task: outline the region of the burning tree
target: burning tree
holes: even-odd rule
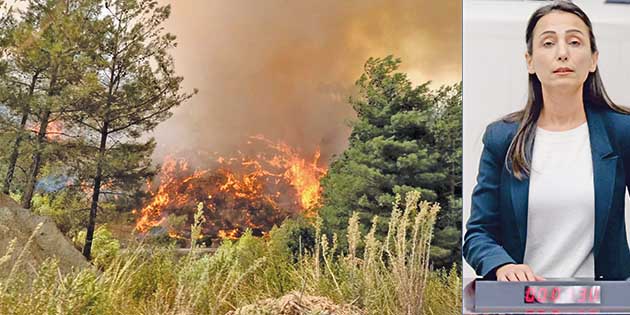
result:
[[[121,187],[135,183],[152,175],[150,157],[155,144],[152,139],[142,142],[138,140],[144,132],[152,130],[160,122],[170,117],[172,108],[181,104],[195,93],[182,93],[180,86],[183,78],[175,75],[173,60],[168,51],[175,46],[175,36],[164,32],[161,24],[170,16],[170,6],[159,6],[156,0],[113,0],[105,2],[99,17],[101,44],[94,54],[97,68],[80,87],[85,91],[79,95],[83,101],[80,110],[74,114],[74,123],[89,134],[82,145],[85,153],[90,153],[91,159],[85,161],[84,167],[91,175],[91,197],[90,212],[83,254],[89,259],[102,185],[106,184]]]

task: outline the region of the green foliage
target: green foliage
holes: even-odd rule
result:
[[[439,162],[446,175],[446,179],[437,190],[439,196],[438,201],[443,205],[445,210],[438,217],[432,255],[432,260],[436,267],[446,267],[455,264],[461,272],[461,249],[462,203],[462,156],[463,134],[462,121],[463,117],[462,106],[462,86],[461,82],[451,86],[442,86],[434,95],[435,102],[434,111],[431,127],[432,133],[435,137],[434,148],[443,153]]]
[[[87,205],[83,193],[78,193],[68,189],[64,189],[56,193],[38,194],[33,197],[33,212],[37,214],[49,217],[53,220],[62,233],[72,238],[77,235],[78,232],[84,228],[87,216]]]
[[[60,138],[67,137],[80,137],[80,133],[65,126],[69,119],[68,112],[76,110],[72,95],[76,85],[82,82],[90,67],[90,51],[99,45],[91,24],[87,22],[97,18],[98,12],[97,0],[57,2],[31,0],[22,2],[27,8],[21,12],[18,21],[10,32],[10,47],[7,62],[6,74],[0,82],[0,99],[8,110],[5,114],[10,123],[8,127],[14,139],[6,149],[9,157],[6,172],[3,176],[3,189],[5,193],[12,189],[23,190],[22,206],[29,208],[41,170],[48,162],[60,160],[54,155],[61,150],[68,150]],[[25,180],[16,188],[12,183],[13,171],[20,167],[26,171]],[[21,166],[19,157],[28,154],[24,148],[28,146],[32,153],[32,160]],[[56,128],[64,124],[64,130],[48,130]]]
[[[438,219],[438,231],[448,226],[459,228],[457,216],[461,216],[461,205],[457,202],[461,197],[461,84],[443,87],[435,91],[430,90],[427,83],[414,87],[404,74],[396,71],[401,61],[390,56],[384,58],[370,58],[365,65],[365,72],[356,83],[360,96],[349,100],[358,116],[351,124],[352,130],[349,140],[349,147],[331,163],[328,173],[322,180],[323,194],[323,205],[319,212],[324,222],[324,231],[329,235],[335,233],[340,236],[340,243],[347,244],[345,224],[355,210],[359,217],[359,230],[364,233],[372,216],[377,215],[382,219],[376,228],[376,237],[382,239],[386,233],[386,225],[390,216],[389,205],[393,203],[395,194],[404,195],[411,191],[420,191],[426,200],[439,202],[445,206],[443,212]],[[437,267],[448,266],[459,261],[458,250],[451,231],[439,232],[436,238],[437,250],[433,262]]]
[[[177,281],[177,271],[178,269],[176,257],[174,255],[173,247],[156,247],[149,251],[136,253],[141,256],[140,260],[147,263],[138,265],[136,270],[131,277],[128,294],[135,300],[141,300],[151,296],[163,289],[176,287]]]
[[[288,218],[284,220],[280,227],[274,227],[270,232],[270,246],[275,252],[292,257],[293,261],[296,262],[299,260],[300,256],[306,253],[312,253],[315,247],[316,241],[315,229],[312,224],[308,222],[306,218],[300,216],[295,218]]]
[[[109,265],[119,253],[120,249],[120,243],[111,233],[106,227],[105,225],[101,225],[96,230],[94,235],[93,244],[94,249],[92,262],[98,267],[103,268]],[[85,235],[85,231],[80,231],[73,240],[75,244],[78,248],[82,248],[84,245]]]
[[[170,5],[160,6],[156,0],[71,0],[67,1],[25,0],[21,4],[26,7],[16,15],[0,15],[0,124],[0,182],[3,192],[19,194],[24,207],[31,208],[33,196],[39,212],[52,215],[67,233],[77,226],[70,213],[76,209],[76,187],[81,187],[89,207],[88,233],[86,237],[91,238],[97,212],[103,214],[129,209],[141,199],[140,191],[146,180],[157,174],[150,157],[157,143],[145,134],[171,116],[171,110],[195,94],[181,92],[182,77],[176,75],[170,51],[176,45],[175,36],[164,31],[163,24],[170,16]],[[60,197],[69,204],[57,200],[58,192],[45,189],[34,190],[40,183],[51,178],[66,178],[71,191]]]
[[[102,239],[105,244],[115,243],[105,228],[98,228],[95,235],[95,261],[101,262],[99,270],[90,268],[65,275],[59,272],[55,261],[49,260],[40,265],[34,279],[28,280],[17,270],[7,277],[0,277],[0,314],[24,315],[29,314],[120,314],[121,310],[130,315],[152,314],[222,314],[267,298],[277,298],[291,292],[301,295],[326,297],[340,305],[354,305],[364,314],[429,314],[457,314],[461,309],[461,280],[455,266],[448,272],[443,270],[431,271],[428,267],[429,246],[438,205],[419,200],[418,192],[409,192],[404,206],[396,196],[387,239],[380,242],[375,236],[375,223],[366,235],[358,230],[358,214],[354,214],[348,224],[350,246],[343,249],[346,254],[336,254],[335,248],[339,243],[320,234],[316,225],[316,234],[320,239],[312,252],[304,251],[294,261],[290,247],[293,240],[288,237],[308,226],[299,219],[286,221],[264,238],[255,238],[248,232],[237,241],[226,240],[213,254],[203,254],[194,249],[194,241],[189,254],[183,257],[174,256],[173,247],[152,247],[141,244],[135,244],[123,250],[113,250],[114,246],[99,247]],[[107,248],[108,260],[98,260],[99,248]],[[0,252],[0,267],[5,268],[7,253]],[[358,243],[364,244],[361,258],[354,254]],[[199,227],[201,216],[197,216],[195,226]]]
[[[462,314],[462,284],[461,273],[457,265],[453,265],[448,271],[445,269],[439,269],[431,273],[426,284],[425,302],[423,305],[424,314],[457,315]]]
[[[89,177],[94,194],[92,201],[86,243],[83,253],[86,257],[90,256],[90,243],[101,189],[107,184],[123,192],[130,187],[138,187],[141,182],[155,174],[150,157],[155,145],[154,139],[140,140],[143,133],[151,131],[160,123],[172,115],[172,109],[192,97],[197,92],[181,93],[182,77],[175,75],[174,62],[169,50],[176,46],[175,36],[164,31],[163,24],[170,15],[170,5],[160,6],[156,0],[114,0],[107,1],[98,18],[93,23],[100,26],[95,35],[101,45],[93,51],[93,67],[91,73],[92,80],[87,80],[77,87],[90,93],[78,93],[74,100],[79,106],[72,116],[73,124],[88,134],[80,146],[89,157],[83,165],[84,173]]]

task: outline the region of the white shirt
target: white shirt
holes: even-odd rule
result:
[[[586,122],[579,127],[565,131],[548,131],[537,127],[533,150],[530,178],[528,206],[527,236],[524,263],[529,265],[535,274],[548,278],[594,278],[594,258],[593,253],[595,217],[593,171],[588,126]]]

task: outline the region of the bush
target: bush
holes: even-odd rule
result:
[[[280,227],[274,227],[270,233],[270,238],[271,246],[279,246],[285,248],[295,264],[299,260],[300,256],[306,253],[313,253],[316,243],[316,233],[315,228],[312,223],[309,223],[306,218],[300,216],[296,218],[289,218],[285,220]]]
[[[267,238],[254,237],[249,230],[237,241],[225,240],[214,254],[197,254],[195,237],[199,232],[202,217],[199,209],[192,229],[191,252],[182,258],[177,258],[170,247],[158,247],[139,244],[122,251],[103,225],[95,232],[94,256],[102,270],[88,269],[66,276],[58,272],[54,261],[47,261],[40,267],[35,280],[29,281],[17,274],[10,278],[0,278],[0,314],[28,315],[33,314],[94,314],[113,315],[122,312],[132,315],[149,314],[222,314],[267,298],[277,298],[290,292],[325,297],[339,304],[357,306],[366,314],[457,314],[461,312],[461,280],[455,266],[448,272],[443,270],[431,271],[428,266],[429,246],[438,205],[419,200],[419,193],[413,192],[407,194],[405,205],[401,207],[401,198],[397,196],[389,225],[388,237],[383,241],[376,239],[375,232],[379,219],[374,218],[369,232],[363,236],[358,228],[358,218],[355,213],[348,222],[348,246],[340,251],[335,250],[339,245],[336,236],[330,237],[321,234],[321,220],[316,220],[314,227],[290,220],[272,230]],[[294,233],[312,228],[318,241],[311,251],[298,251],[297,261],[293,255]],[[0,267],[5,259],[0,255]]]
[[[89,212],[86,204],[80,195],[68,190],[63,190],[57,193],[41,194],[34,194],[32,201],[32,211],[37,214],[49,217],[55,222],[60,231],[71,238],[76,236],[79,231],[85,228],[85,223]]]
[[[100,268],[104,268],[108,266],[119,253],[120,249],[120,242],[114,238],[111,232],[107,229],[105,225],[101,225],[95,230],[92,245],[92,263]],[[86,236],[86,231],[81,231],[73,239],[74,244],[79,248],[83,248]]]

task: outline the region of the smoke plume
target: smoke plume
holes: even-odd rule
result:
[[[325,0],[321,1],[171,1],[172,14],[165,27],[178,38],[178,46],[173,52],[178,74],[184,76],[186,89],[198,88],[200,92],[189,102],[176,109],[173,117],[159,126],[154,135],[159,143],[154,157],[159,162],[167,154],[205,151],[226,154],[242,149],[248,137],[259,134],[301,149],[309,157],[319,145],[323,161],[326,165],[332,154],[338,154],[346,147],[349,130],[346,121],[353,118],[353,110],[346,100],[353,92],[354,83],[363,71],[363,65],[368,57],[382,57],[392,54],[402,59],[401,69],[417,85],[432,79],[432,88],[461,80],[461,1],[400,0],[348,1]]]

